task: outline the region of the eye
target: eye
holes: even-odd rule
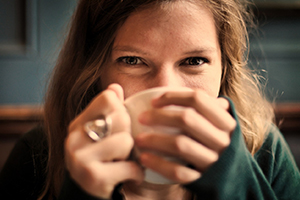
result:
[[[189,65],[198,66],[208,62],[209,61],[205,58],[199,57],[192,57],[185,59],[182,64],[185,65]]]
[[[140,58],[133,56],[124,56],[126,57],[122,57],[118,58],[118,62],[122,62],[129,65],[136,65],[141,64],[143,63]]]

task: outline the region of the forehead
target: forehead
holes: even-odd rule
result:
[[[189,44],[195,43],[205,45],[203,46],[213,43],[217,44],[217,36],[214,19],[212,14],[208,8],[201,4],[195,4],[188,1],[177,1],[167,3],[157,6],[153,6],[149,8],[137,11],[131,14],[117,32],[115,40],[115,45],[120,45],[125,43],[138,44],[144,45],[154,43],[165,43],[170,40],[180,42],[184,37],[184,43]]]

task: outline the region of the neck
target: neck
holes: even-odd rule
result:
[[[144,183],[138,185],[132,182],[128,182],[123,185],[123,193],[125,197],[126,200],[132,200],[130,199],[141,200],[179,200],[188,199],[188,192],[179,185],[178,184],[174,185],[160,185],[143,182]]]

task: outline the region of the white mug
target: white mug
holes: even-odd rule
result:
[[[181,134],[179,129],[171,127],[159,126],[146,126],[139,123],[138,118],[140,114],[152,108],[151,103],[152,99],[156,98],[162,95],[168,91],[175,91],[179,92],[192,91],[192,89],[184,87],[156,87],[139,92],[127,98],[124,103],[130,116],[131,120],[131,133],[133,137],[137,137],[135,136],[142,133],[151,133],[151,132],[171,134]],[[150,169],[145,169],[145,181],[150,183],[159,184],[172,184],[173,182]],[[183,161],[173,157],[168,157],[164,156],[165,159],[182,164],[187,164],[183,162]],[[164,109],[178,110],[183,109],[183,107],[177,106],[166,106]],[[136,148],[134,150],[134,154],[138,156],[140,150]]]

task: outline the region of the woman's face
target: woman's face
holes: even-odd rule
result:
[[[101,78],[101,88],[105,88],[112,83],[118,83],[124,88],[125,98],[139,91],[154,87],[163,86],[182,86],[202,89],[209,95],[217,97],[219,93],[222,69],[221,64],[221,53],[212,13],[207,8],[183,1],[178,1],[162,8],[154,8],[132,13],[120,28],[117,33],[109,62],[104,68],[103,75]]]

